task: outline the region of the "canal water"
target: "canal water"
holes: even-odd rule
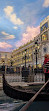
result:
[[[25,102],[21,100],[16,100],[6,96],[3,91],[4,90],[0,90],[0,111],[19,111],[21,109],[23,105],[25,105],[26,102]],[[49,111],[49,100],[48,102],[40,101],[42,102],[39,101],[37,102],[33,102],[31,106],[26,110],[29,111]]]
[[[4,94],[3,90],[0,90],[0,111],[19,111],[18,107],[19,109],[20,105],[22,108],[23,104],[24,104],[26,103],[20,100],[16,100],[9,97]]]

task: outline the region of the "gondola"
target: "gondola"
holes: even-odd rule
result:
[[[5,94],[10,97],[16,99],[27,101],[33,97],[36,93],[36,91],[23,90],[19,88],[20,89],[16,88],[12,87],[14,86],[9,85],[6,79],[5,80],[5,75],[3,73],[3,89]],[[41,92],[36,98],[35,100],[38,101],[49,101],[49,93],[43,92]]]

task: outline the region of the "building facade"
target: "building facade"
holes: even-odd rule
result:
[[[25,53],[26,55],[26,64],[27,68],[29,65],[34,68],[36,67],[36,56],[35,51],[37,48],[37,54],[38,52],[37,57],[37,64],[39,68],[42,67],[44,59],[44,56],[46,53],[49,54],[49,16],[47,16],[40,24],[40,34],[35,37],[33,41],[31,41],[23,46],[22,46],[17,49],[12,51],[13,61],[13,65],[15,68],[16,71],[16,67],[20,67],[19,68],[23,66],[25,66]],[[34,44],[37,42],[39,44]]]
[[[10,66],[11,57],[11,53],[9,52],[1,52],[0,50],[0,66],[4,65],[2,64],[9,66]]]

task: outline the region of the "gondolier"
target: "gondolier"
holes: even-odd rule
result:
[[[45,77],[45,83],[49,78],[49,55],[47,54],[45,54],[45,57],[43,66]],[[46,84],[48,85],[44,88],[47,90],[49,89],[49,84]]]

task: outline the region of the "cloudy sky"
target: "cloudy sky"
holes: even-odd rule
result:
[[[40,23],[43,19],[49,15],[49,0],[0,0],[0,51],[9,51],[9,52],[28,42],[31,40],[33,40],[34,37],[40,33],[40,28],[39,30]]]

